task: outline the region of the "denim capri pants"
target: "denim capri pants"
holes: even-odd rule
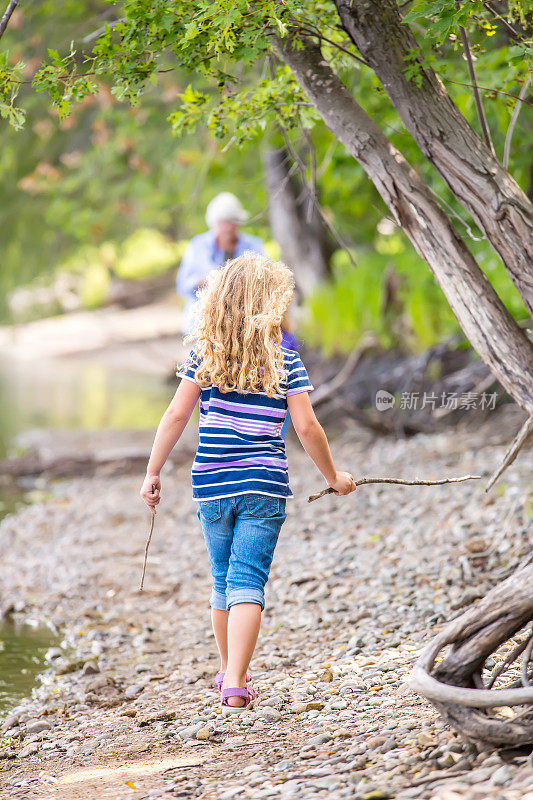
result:
[[[258,603],[264,609],[264,588],[268,578],[275,548],[281,527],[286,517],[285,510],[286,499],[253,493],[210,500],[199,500],[197,514],[201,524],[210,560],[213,585],[210,601],[212,607],[219,610],[228,610],[233,604],[247,602]]]

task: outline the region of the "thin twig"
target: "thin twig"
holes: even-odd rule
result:
[[[321,40],[326,42],[365,66],[370,66],[364,59],[348,50],[348,49],[326,37],[316,29],[301,27],[300,30],[308,35],[313,36]]]
[[[478,86],[476,73],[466,29],[461,26],[459,28],[465,56],[467,63],[470,79],[473,85],[473,91],[476,108],[483,138],[493,155],[495,155],[494,147],[492,141],[488,124],[486,118],[481,97]]]
[[[344,241],[336,229],[327,217],[315,193],[311,198],[317,211],[335,239],[340,248],[344,250],[353,266],[357,268],[357,264],[348,246]],[[302,181],[309,189],[306,178],[305,171],[306,166],[299,155],[294,149],[284,126],[278,122],[278,125],[285,141],[286,147],[294,161],[298,165]]]
[[[367,353],[369,349],[378,346],[379,342],[373,334],[367,334],[358,345],[350,354],[342,367],[331,380],[319,386],[310,398],[311,403],[314,408],[340,389],[350,377],[359,363],[363,355]]]
[[[528,687],[532,685],[529,679],[528,674],[528,667],[532,657],[533,651],[533,630],[532,630],[529,637],[529,641],[527,643],[523,657],[522,667],[521,674],[521,682],[524,687]]]
[[[410,485],[440,485],[459,482],[481,478],[481,476],[473,475],[467,475],[458,477],[435,480],[426,480],[420,479],[406,480],[395,478],[368,478],[354,479],[356,486],[371,484],[387,484]],[[329,487],[308,497],[308,502],[311,502],[327,494],[334,492],[333,488]]]
[[[510,153],[510,149],[513,132],[521,109],[521,102],[517,102],[513,111],[506,135],[504,146],[502,165],[506,169],[508,168]],[[518,101],[522,101],[529,89],[531,82],[531,74],[528,74],[527,78],[518,96]]]
[[[469,237],[474,241],[482,241],[487,239],[487,237],[483,235],[481,236],[475,236],[467,222],[438,194],[433,190],[429,184],[426,186],[433,195],[440,203],[446,207],[450,215],[456,219],[464,226]]]
[[[311,197],[311,202],[307,204],[306,217],[307,224],[311,224],[312,220],[313,208],[315,204],[314,199],[318,197],[317,187],[316,166],[316,150],[308,132],[302,124],[302,129],[307,143],[310,155],[311,181],[310,185]],[[297,116],[301,119],[300,115]]]
[[[18,0],[10,0],[9,4],[0,22],[0,38],[1,38],[8,24],[13,12],[18,4]]]
[[[121,23],[125,22],[125,18],[121,18],[111,22],[107,22],[102,26],[96,30],[82,38],[81,41],[83,43],[88,43],[99,37],[103,33],[104,33],[107,27],[112,29]]]
[[[146,544],[145,549],[144,561],[142,574],[140,586],[139,591],[143,590],[144,579],[145,575],[147,560],[148,551],[152,536],[154,526],[155,514],[154,510],[152,508],[151,513],[151,520],[149,533]],[[152,484],[152,495],[155,491],[156,487]]]
[[[519,100],[518,96],[509,92],[489,87],[485,87],[478,84],[477,87],[480,90],[488,93],[492,93],[504,95],[513,99],[514,100]],[[448,78],[441,77],[441,80],[445,83],[449,83],[461,86],[470,88],[474,88],[473,84],[456,81]],[[533,102],[530,101],[524,98],[519,101],[533,108]]]
[[[518,32],[510,25],[508,21],[499,14],[488,2],[484,2],[483,4],[487,10],[489,10],[503,25],[511,36],[516,39],[520,41],[524,41]]]
[[[490,478],[485,488],[485,492],[488,492],[507,467],[513,463],[517,456],[521,448],[533,431],[533,413],[526,420],[520,429],[506,452],[500,465]]]

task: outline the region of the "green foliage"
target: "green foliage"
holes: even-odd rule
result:
[[[246,87],[239,91],[225,93],[221,100],[217,97],[207,118],[207,126],[217,139],[223,139],[231,136],[230,143],[239,146],[263,136],[268,127],[274,127],[280,124],[288,131],[301,128],[311,129],[319,118],[318,112],[308,103],[301,88],[288,68],[283,65],[276,70],[274,79],[259,79],[252,88]],[[180,109],[169,117],[176,134],[194,127],[198,124],[198,116],[202,112],[195,103],[184,104]],[[207,99],[203,94],[203,103]]]
[[[44,0],[27,12],[19,9],[25,25],[9,25],[4,38],[11,50],[0,56],[0,115],[7,121],[0,156],[0,183],[3,241],[0,307],[9,291],[41,274],[52,274],[57,263],[86,252],[84,302],[93,306],[106,298],[106,270],[134,278],[152,274],[179,260],[181,245],[165,244],[161,250],[140,246],[148,228],[180,243],[204,228],[204,206],[219,191],[230,189],[240,196],[255,221],[253,233],[269,236],[260,145],[280,142],[279,122],[300,152],[312,142],[316,172],[307,168],[307,179],[315,178],[325,213],[352,248],[360,265],[355,271],[342,253],[336,254],[333,286],[323,287],[308,307],[318,332],[308,334],[329,349],[348,348],[368,328],[375,330],[386,344],[398,336],[398,319],[383,312],[383,278],[392,265],[403,280],[401,295],[409,343],[416,348],[432,343],[457,325],[428,269],[397,234],[377,237],[375,232],[384,204],[358,164],[325,127],[290,72],[272,55],[272,35],[285,36],[292,26],[302,26],[330,39],[321,41],[323,54],[358,100],[455,215],[460,235],[479,235],[475,225],[418,150],[372,71],[336,48],[335,43],[354,52],[341,27],[332,0],[272,0],[253,6],[246,0],[199,0],[195,4],[162,0],[126,0],[117,7],[114,21],[107,0],[86,4],[70,0],[58,5]],[[496,151],[501,154],[516,96],[526,77],[530,44],[510,38],[482,2],[414,1],[405,15],[420,43],[406,55],[405,70],[408,79],[421,86],[424,68],[435,68],[470,125],[478,123],[459,37],[459,26],[467,27]],[[485,243],[468,242],[514,316],[522,316],[523,307],[504,270]],[[530,171],[529,128],[525,105],[515,128],[511,158],[513,176],[527,189]],[[529,18],[532,3],[510,1],[505,19],[522,27]],[[139,231],[139,248],[126,244],[133,231]]]
[[[71,42],[70,50],[66,56],[62,57],[56,50],[48,48],[49,63],[42,65],[35,75],[32,82],[35,89],[40,92],[47,92],[52,102],[52,107],[57,110],[59,119],[64,119],[70,114],[73,103],[81,103],[87,96],[96,94],[99,90],[99,85],[86,74],[79,74],[76,53]]]
[[[320,287],[308,301],[304,335],[309,343],[322,349],[327,356],[337,352],[349,352],[369,330],[373,332],[384,347],[389,347],[401,340],[404,346],[416,351],[430,346],[459,327],[443,295],[424,262],[416,255],[399,232],[387,237],[378,236],[373,252],[359,247],[352,252],[357,266],[352,264],[344,251],[337,250],[333,258],[333,281]],[[400,313],[388,313],[384,306],[385,278],[392,270],[400,276],[399,301],[403,309]]]
[[[15,104],[23,74],[24,64],[22,61],[17,61],[14,66],[10,66],[10,62],[9,51],[4,52],[0,52],[0,117],[7,120],[12,127],[16,130],[20,130],[23,126],[25,119],[25,114],[24,110]]]
[[[459,325],[449,306],[444,294],[423,262],[416,254],[402,232],[397,231],[391,235],[377,235],[372,250],[357,248],[352,253],[357,266],[353,265],[344,251],[336,251],[333,258],[333,281],[323,285],[308,299],[302,333],[308,343],[321,349],[327,355],[350,352],[367,331],[372,331],[384,347],[400,345],[416,352],[432,346],[451,334],[461,331]],[[476,257],[510,312],[518,318],[526,319],[528,315],[519,294],[509,278],[508,274],[487,243],[483,241],[475,244],[474,248]],[[393,301],[389,310],[385,304],[386,276],[395,273],[399,278],[398,305]]]
[[[83,307],[88,309],[100,307],[108,297],[110,286],[110,277],[109,272],[105,265],[96,261],[91,261],[84,271],[80,294],[81,303]]]
[[[140,279],[159,274],[177,265],[181,259],[186,245],[185,241],[175,244],[156,230],[144,229],[139,229],[125,241],[119,251],[119,255],[113,266],[114,271],[119,277],[127,279]]]

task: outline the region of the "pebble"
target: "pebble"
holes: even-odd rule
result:
[[[18,754],[20,758],[24,758],[34,754],[38,752],[39,748],[37,744],[32,742],[21,749]]]
[[[144,686],[140,684],[135,684],[130,686],[125,690],[124,695],[125,698],[130,699],[135,697],[143,691]]]
[[[345,728],[341,728],[336,730],[333,732],[333,737],[336,738],[346,738],[350,737],[354,734],[353,733],[350,729]]]
[[[273,768],[274,772],[283,772],[294,768],[294,762],[286,760],[282,760],[275,764]]]
[[[231,786],[225,790],[221,792],[219,796],[220,800],[231,800],[235,797],[244,792],[244,786]]]
[[[491,778],[491,782],[496,785],[501,786],[505,785],[512,778],[512,773],[508,766],[503,765],[492,774]]]
[[[29,721],[26,725],[26,734],[29,735],[35,734],[51,730],[53,726],[47,721],[43,719],[39,720],[35,720]]]
[[[16,726],[5,731],[3,735],[7,738],[16,738],[21,736],[22,734],[22,730],[20,726]]]
[[[87,692],[94,692],[96,693],[107,687],[111,685],[111,680],[107,677],[103,675],[99,675],[98,677],[94,678],[87,682],[85,688]]]
[[[436,741],[434,737],[429,734],[423,732],[418,735],[417,740],[420,747],[428,747],[436,745]]]
[[[374,750],[380,748],[387,741],[386,737],[382,736],[375,736],[367,739],[366,742],[368,748]]]
[[[178,734],[181,739],[185,741],[189,740],[194,738],[198,732],[204,727],[203,723],[197,723],[197,724],[184,727],[178,730]]]
[[[338,701],[333,701],[330,705],[331,709],[335,710],[339,710],[341,711],[347,708],[349,703],[345,703],[347,702],[340,700],[336,700]]]
[[[298,714],[303,713],[307,711],[307,703],[299,701],[298,702],[292,703],[290,707],[290,711],[293,713]]]
[[[84,676],[96,674],[100,672],[100,670],[97,661],[87,661],[84,665],[82,669],[82,675]]]
[[[323,709],[325,704],[321,701],[311,701],[306,704],[306,710],[308,711],[315,710],[319,711]]]
[[[6,731],[10,729],[18,726],[19,716],[15,714],[10,714],[4,719],[1,730]]]
[[[323,733],[316,736],[309,740],[309,744],[315,745],[320,744],[326,743],[332,739],[332,736],[328,733]]]
[[[281,719],[281,715],[280,711],[272,707],[265,706],[258,709],[258,715],[263,719],[269,722],[275,722]]]

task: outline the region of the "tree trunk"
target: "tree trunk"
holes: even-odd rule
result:
[[[428,263],[470,342],[514,399],[528,411],[533,410],[533,346],[507,311],[445,213],[420,177],[358,104],[323,58],[320,48],[308,38],[299,34],[299,47],[294,49],[291,37],[282,40],[274,39],[274,49],[290,68],[334,135],[361,164],[420,255]]]
[[[328,276],[328,263],[330,251],[326,226],[317,210],[310,189],[289,172],[290,158],[285,148],[267,150],[264,157],[266,175],[269,192],[269,214],[272,233],[281,246],[282,260],[291,265],[294,271],[297,289],[302,297],[310,294],[316,286]]]
[[[419,47],[409,27],[403,23],[395,0],[364,2],[357,0],[335,0],[342,24],[361,54],[375,72],[405,125],[424,154],[445,180],[456,197],[485,233],[492,246],[500,256],[530,312],[533,312],[533,204],[469,124],[454,104],[440,80],[432,70],[420,67],[421,86],[405,78],[406,56],[409,50],[419,51]]]

